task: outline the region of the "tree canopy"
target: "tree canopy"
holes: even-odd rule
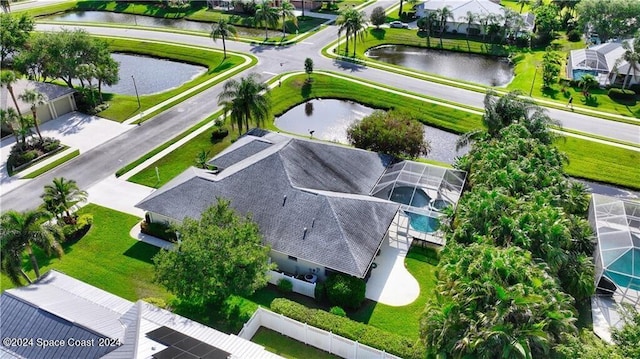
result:
[[[597,33],[602,41],[617,37],[624,38],[632,35],[637,31],[640,26],[640,2],[636,0],[582,0],[577,4],[576,9],[578,16],[580,28],[584,28],[591,27],[593,32]]]
[[[271,268],[268,259],[269,247],[263,246],[257,225],[248,217],[240,217],[232,210],[228,201],[219,198],[217,203],[205,211],[199,219],[186,218],[181,225],[177,226],[177,230],[180,235],[179,242],[174,250],[162,250],[154,258],[155,270],[155,280],[186,302],[196,305],[219,303],[231,295],[250,295],[267,283],[266,271]]]
[[[422,124],[408,113],[398,110],[392,110],[387,112],[380,110],[376,110],[370,115],[365,117],[360,121],[354,123],[347,129],[347,136],[350,143],[356,147],[399,157],[404,157],[415,158],[419,156],[428,154],[430,150],[430,145],[425,139]]]
[[[14,54],[24,47],[30,35],[34,28],[34,20],[26,14],[16,15],[8,13],[2,13],[0,16],[0,63],[4,64],[6,58],[10,55]]]
[[[231,121],[237,125],[239,133],[242,133],[242,127],[245,126],[248,132],[250,122],[254,121],[259,125],[266,119],[270,112],[271,108],[271,104],[269,88],[266,84],[260,81],[257,73],[252,73],[238,80],[232,79],[226,82],[221,93],[218,96],[218,104],[222,106],[226,112],[230,112]]]
[[[386,14],[385,9],[381,6],[376,6],[372,11],[370,15],[370,22],[378,28],[379,28],[379,26],[385,23],[386,19]]]

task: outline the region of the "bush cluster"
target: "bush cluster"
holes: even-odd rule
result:
[[[611,99],[615,100],[628,101],[634,101],[635,99],[636,94],[634,91],[630,90],[625,90],[617,88],[612,88],[608,90],[608,95]]]
[[[365,297],[366,287],[366,283],[362,279],[351,276],[340,274],[332,274],[325,283],[325,289],[327,298],[332,305],[347,308],[357,309],[361,304]]]
[[[88,232],[91,227],[93,223],[93,216],[90,214],[84,214],[79,216],[74,224],[65,224],[62,228],[63,233],[65,242],[74,242],[78,240],[84,236]]]
[[[342,317],[346,317],[346,313],[345,310],[338,306],[335,306],[330,308],[330,313]]]
[[[424,347],[417,342],[413,342],[403,336],[387,332],[383,330],[343,317],[318,309],[311,309],[289,300],[282,298],[275,298],[271,304],[271,309],[275,312],[324,330],[329,331],[335,334],[401,357],[409,359],[425,358]]]
[[[177,236],[175,231],[171,229],[168,224],[143,221],[141,224],[141,232],[170,242],[177,242]]]
[[[215,142],[219,141],[223,139],[229,134],[229,130],[225,127],[221,127],[215,126],[211,134],[211,142]]]
[[[278,281],[277,286],[280,291],[284,293],[288,293],[292,292],[293,288],[293,285],[291,281],[287,279],[283,278]]]
[[[581,34],[579,30],[573,29],[567,33],[567,37],[569,41],[573,42],[577,42],[581,40]]]
[[[60,147],[60,141],[54,138],[48,137],[44,137],[41,142],[39,139],[29,139],[23,147],[21,143],[15,144],[12,148],[7,162],[8,168],[11,170],[27,163],[43,155],[56,150]]]
[[[640,95],[640,83],[638,84],[634,84],[629,86],[628,89],[635,92],[637,94],[635,95]]]

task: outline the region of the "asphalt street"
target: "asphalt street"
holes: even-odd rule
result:
[[[156,116],[143,124],[87,152],[8,193],[1,193],[0,206],[4,212],[9,209],[24,210],[38,206],[41,202],[42,188],[56,177],[75,179],[81,188],[85,189],[114,174],[117,170],[197,123],[218,109],[217,98],[222,86],[217,85]],[[254,67],[233,77],[238,78],[249,72],[256,72],[266,79],[276,74],[293,71],[303,71],[305,57],[313,57],[315,69],[329,70],[450,101],[482,108],[483,94],[444,85],[432,83],[405,76],[321,57],[320,50],[328,43],[337,38],[337,27],[331,26],[294,45],[275,47],[228,41],[227,50],[253,54],[260,62]],[[548,113],[565,127],[640,144],[640,127],[595,118],[564,111],[550,109]],[[211,39],[206,37],[132,29],[91,27],[81,27],[93,34],[157,40],[217,48],[222,48],[220,43],[213,43]],[[37,24],[37,31],[55,31],[61,28],[56,25]],[[390,7],[395,1],[378,1],[364,10],[369,11],[376,6]]]

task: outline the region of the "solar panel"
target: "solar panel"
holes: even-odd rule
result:
[[[231,354],[187,335],[166,327],[161,327],[146,334],[151,339],[167,346],[167,348],[153,355],[154,359],[196,359],[200,358],[205,359],[227,359]]]

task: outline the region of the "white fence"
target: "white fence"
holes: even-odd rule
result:
[[[399,359],[399,357],[386,353],[383,351],[373,348],[309,325],[259,307],[237,336],[245,339],[250,340],[261,326],[268,328],[298,341],[315,347],[343,358],[352,359],[384,359],[388,358]]]
[[[315,290],[316,284],[297,279],[294,277],[286,275],[282,273],[271,270],[267,272],[268,282],[272,284],[277,285],[280,279],[286,279],[290,281],[293,285],[292,291],[313,298],[315,298]]]

